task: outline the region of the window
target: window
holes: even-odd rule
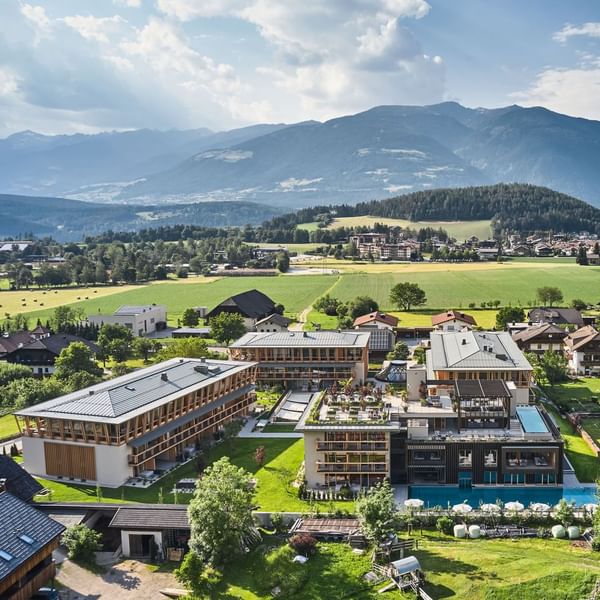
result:
[[[472,451],[469,449],[461,449],[463,450],[459,450],[459,466],[471,466],[472,464]]]
[[[485,454],[484,461],[485,466],[497,466],[497,450],[490,450],[489,452]]]
[[[29,536],[25,534],[21,534],[20,536],[19,534],[19,539],[25,543],[29,545],[31,545],[34,543],[34,539]]]
[[[0,558],[7,562],[10,562],[14,557],[10,554],[9,553],[2,550],[0,550]]]

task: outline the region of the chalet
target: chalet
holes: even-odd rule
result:
[[[277,312],[275,303],[266,294],[254,289],[229,297],[207,313],[206,318],[208,321],[212,318],[222,313],[231,313],[241,315],[244,319],[247,329],[253,329],[257,322]]]
[[[4,600],[28,600],[41,588],[53,580],[55,575],[55,564],[52,558],[52,552],[58,547],[60,538],[65,527],[22,500],[7,492],[0,492],[0,597]]]
[[[398,326],[399,320],[398,318],[392,315],[377,311],[375,311],[368,314],[362,315],[355,319],[353,325],[355,328],[384,329],[394,330]]]
[[[267,317],[256,322],[255,328],[257,332],[277,332],[286,331],[292,322],[292,320],[278,313],[275,313]]]
[[[43,490],[43,486],[35,479],[9,456],[0,455],[0,486],[6,491],[26,502],[30,502],[36,494]]]
[[[258,364],[258,383],[281,384],[289,388],[314,389],[331,382],[350,379],[358,384],[364,382],[368,374],[369,343],[370,333],[355,330],[347,331],[292,331],[269,333],[248,333],[229,346],[229,355],[232,360],[247,360]]]
[[[118,487],[129,482],[135,485],[154,481],[168,470],[193,455],[197,444],[204,438],[213,438],[228,422],[247,415],[254,402],[255,364],[246,362],[175,358],[15,412],[22,435],[24,466],[30,473],[46,478],[63,479],[78,483],[92,482],[109,487]]]
[[[580,311],[573,308],[540,307],[531,310],[528,315],[528,321],[530,325],[534,324],[549,323],[557,325],[566,326],[571,325],[577,327],[581,327],[585,324]]]
[[[31,332],[27,331],[18,331],[20,332],[6,333],[0,336],[0,360],[5,360],[7,355],[22,346],[29,343],[35,339]]]
[[[522,352],[531,352],[540,355],[547,351],[562,352],[564,347],[565,329],[551,323],[542,324],[530,326],[525,329],[512,334],[512,338]]]
[[[564,347],[568,360],[569,368],[573,374],[581,375],[600,375],[600,333],[592,326],[587,325],[569,334],[564,338]]]
[[[31,339],[5,355],[5,360],[10,363],[19,364],[30,367],[35,375],[40,377],[47,376],[53,373],[55,369],[55,362],[61,351],[74,342],[81,342],[88,346],[94,354],[98,354],[100,350],[96,344],[90,341],[80,337],[68,334],[61,334],[48,335],[39,339]]]
[[[100,327],[105,324],[121,325],[131,330],[134,336],[139,337],[151,335],[166,328],[167,324],[167,317],[166,306],[162,305],[151,304],[149,305],[128,305],[122,306],[111,315],[104,315],[100,314],[88,316],[87,321],[91,324],[96,325]]]
[[[449,311],[432,316],[431,319],[434,330],[439,331],[460,331],[466,329],[471,330],[477,326],[476,320],[471,315],[455,310],[449,310]]]

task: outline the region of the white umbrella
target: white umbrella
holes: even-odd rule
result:
[[[471,512],[473,509],[471,506],[465,503],[461,503],[463,504],[458,504],[453,506],[452,509],[454,512],[466,514]]]
[[[498,512],[500,511],[500,507],[496,504],[490,503],[486,503],[488,504],[482,504],[480,508],[482,511],[491,513],[494,512]]]
[[[545,512],[549,511],[551,507],[547,504],[545,503],[532,503],[530,507],[532,511],[539,512]]]
[[[525,506],[521,503],[517,501],[514,502],[507,502],[505,505],[505,509],[512,512],[519,512],[523,510]]]
[[[424,506],[424,501],[420,499],[414,498],[410,499],[408,499],[404,501],[404,506],[408,507],[409,508],[420,508]]]

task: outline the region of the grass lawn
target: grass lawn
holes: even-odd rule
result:
[[[269,433],[293,433],[295,429],[296,425],[295,423],[268,423],[263,429],[264,432]]]
[[[0,440],[4,439],[9,438],[19,433],[15,418],[12,414],[10,414],[0,417]]]
[[[557,404],[567,406],[569,411],[596,412],[600,413],[600,404],[597,402],[600,397],[600,378],[587,377],[589,378],[580,378],[545,388],[545,391]]]
[[[266,390],[260,390],[256,392],[256,404],[262,408],[266,410],[270,410],[276,403],[279,399],[281,397],[282,393],[278,391]]]
[[[596,443],[600,446],[600,418],[584,418],[582,425],[585,431],[594,439]]]
[[[270,296],[275,302],[284,304],[287,314],[292,316],[300,312],[328,289],[335,280],[333,277],[320,275],[300,276],[250,277],[235,277],[215,279],[205,278],[195,278],[195,280],[178,280],[154,283],[150,285],[138,286],[123,292],[74,303],[73,307],[81,307],[86,314],[111,313],[123,304],[144,304],[150,302],[167,305],[169,323],[174,326],[186,308],[196,306],[206,306],[210,309],[231,295],[255,288]],[[28,313],[33,322],[39,317],[44,320],[52,315],[52,310],[43,310]],[[26,312],[34,310],[29,302],[27,307],[20,312]],[[105,288],[121,290],[124,288]],[[0,295],[0,304],[4,294]]]
[[[548,407],[545,408],[553,415],[565,441],[565,448],[567,456],[573,467],[580,482],[587,483],[592,483],[596,481],[600,475],[600,461],[588,445],[568,421],[564,419],[555,411]]]
[[[257,481],[256,503],[259,510],[272,511],[307,511],[310,507],[308,502],[298,499],[295,488],[291,487],[303,459],[304,448],[302,439],[234,438],[214,447],[209,454],[206,462],[210,463],[224,456],[229,456],[231,462],[246,469],[253,474]],[[191,461],[168,475],[160,481],[146,489],[123,487],[115,489],[102,488],[102,500],[108,502],[125,502],[158,503],[161,488],[164,503],[174,503],[175,499],[171,491],[174,485],[179,479],[197,476],[195,461]],[[52,492],[51,496],[37,497],[41,501],[98,502],[96,486],[77,485],[40,479],[41,483]],[[266,446],[266,460],[263,467],[259,467],[254,460],[254,452],[258,446]],[[334,507],[351,511],[354,507],[353,502],[333,502]],[[177,503],[189,503],[191,494],[178,494]],[[317,503],[324,512],[333,506],[330,502]]]

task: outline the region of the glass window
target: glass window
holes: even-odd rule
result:
[[[472,464],[472,450],[470,449],[462,449],[460,450],[459,451],[459,466],[471,466]]]
[[[485,466],[497,466],[497,450],[491,450],[485,454],[484,458],[484,462]]]

